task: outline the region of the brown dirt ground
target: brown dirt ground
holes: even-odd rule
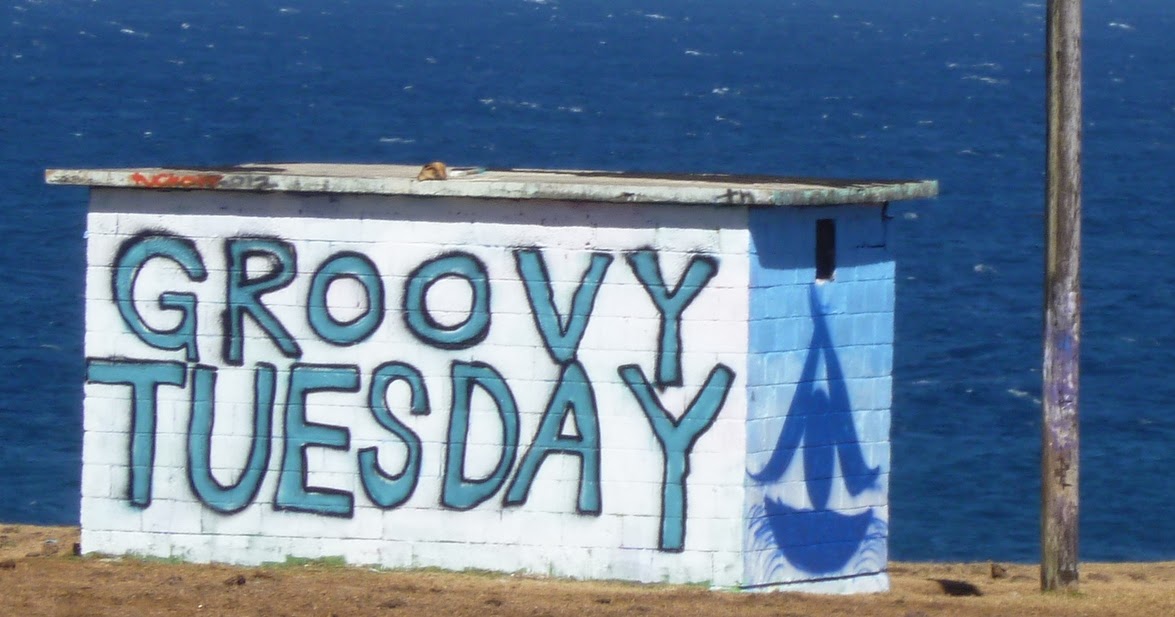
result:
[[[0,614],[18,616],[271,616],[402,617],[420,615],[498,617],[727,617],[805,617],[838,616],[915,617],[963,616],[1168,617],[1175,615],[1175,562],[1135,564],[1082,564],[1082,578],[1078,594],[1040,594],[1036,565],[1006,565],[1006,573],[996,579],[991,563],[963,564],[891,563],[892,592],[880,595],[837,597],[774,593],[760,594],[711,591],[695,587],[571,581],[494,574],[423,571],[378,571],[319,563],[256,568],[172,563],[163,561],[72,556],[78,528],[0,525]]]

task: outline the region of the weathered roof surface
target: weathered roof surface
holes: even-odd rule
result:
[[[648,203],[807,206],[882,202],[935,197],[938,192],[937,180],[844,180],[712,174],[649,174],[593,171],[451,168],[448,180],[416,180],[421,167],[401,165],[279,163],[275,164],[247,164],[229,167],[201,168],[47,169],[46,182],[53,184],[174,190],[216,190],[278,192],[368,194],[452,197],[562,200],[625,203]]]

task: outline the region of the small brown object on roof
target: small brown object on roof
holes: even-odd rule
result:
[[[417,177],[417,181],[438,180],[446,180],[448,176],[446,165],[442,162],[438,161],[434,161],[423,166]]]

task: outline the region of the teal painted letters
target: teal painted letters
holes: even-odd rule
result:
[[[461,510],[471,509],[490,497],[500,488],[510,471],[515,459],[519,436],[519,416],[516,402],[504,378],[492,367],[483,363],[453,362],[451,367],[452,399],[441,503],[446,507]],[[492,473],[483,479],[468,479],[464,473],[468,435],[470,408],[474,387],[479,387],[493,399],[502,424],[500,459]]]
[[[296,261],[293,245],[281,240],[268,238],[235,238],[226,241],[225,248],[227,265],[226,306],[223,317],[224,335],[222,354],[226,363],[236,366],[243,365],[244,325],[244,315],[250,316],[273,341],[286,357],[297,358],[301,356],[301,349],[291,334],[261,301],[261,296],[286,287],[296,276]],[[249,259],[255,257],[264,258],[269,262],[270,270],[259,276],[250,277],[247,267]]]
[[[663,279],[656,251],[649,249],[629,253],[626,260],[661,314],[656,371],[656,382],[659,387],[682,386],[681,363],[682,345],[680,327],[682,313],[717,272],[718,264],[714,258],[701,255],[692,256],[684,274],[674,290],[670,293]]]
[[[519,249],[514,252],[518,274],[523,283],[536,325],[548,352],[556,363],[563,364],[573,361],[585,332],[602,280],[613,258],[605,253],[592,253],[590,262],[573,297],[569,312],[565,319],[560,314],[554,304],[551,281],[540,250],[535,249]]]
[[[580,362],[571,362],[564,367],[545,411],[534,439],[523,458],[516,475],[506,491],[505,505],[524,504],[537,472],[547,455],[557,453],[573,455],[580,458],[580,479],[577,509],[582,514],[599,514],[601,510],[600,481],[600,453],[599,422],[593,388]],[[572,416],[578,435],[573,437],[561,435],[561,431],[568,413]]]
[[[359,390],[359,373],[357,368],[351,366],[295,364],[290,370],[288,396],[284,416],[284,449],[274,509],[308,512],[333,516],[349,517],[352,513],[353,497],[350,492],[336,489],[307,487],[306,450],[309,446],[343,450],[349,449],[349,432],[346,428],[309,422],[306,417],[306,400],[309,394],[322,391],[355,392]]]
[[[185,386],[186,374],[184,364],[177,362],[171,362],[111,359],[107,360],[89,359],[87,363],[87,382],[92,383],[114,385],[126,385],[131,387],[132,405],[129,451],[129,475],[128,498],[132,505],[145,509],[150,504],[156,433],[157,393],[159,385]]]
[[[167,350],[185,350],[185,360],[195,362],[199,358],[196,340],[197,324],[196,306],[197,300],[196,295],[191,293],[165,292],[158,297],[159,306],[164,309],[180,311],[182,315],[179,324],[169,330],[154,329],[145,322],[135,306],[133,295],[136,280],[145,262],[158,257],[170,259],[181,267],[189,279],[197,282],[206,280],[207,272],[199,253],[190,239],[158,233],[139,235],[122,244],[114,262],[112,284],[112,293],[121,318],[134,334],[151,347]]]
[[[661,447],[665,463],[662,487],[662,508],[659,546],[662,551],[679,552],[683,550],[687,512],[687,499],[685,483],[689,473],[689,454],[697,440],[712,424],[724,404],[734,377],[733,371],[720,363],[709,374],[705,383],[680,418],[675,419],[663,406],[638,365],[619,366],[618,373],[634,395],[648,420]]]
[[[254,372],[253,399],[254,403],[252,440],[244,469],[235,484],[228,486],[221,484],[211,471],[211,440],[215,417],[216,368],[207,366],[197,366],[193,368],[190,416],[187,439],[188,447],[188,479],[193,492],[207,506],[221,513],[234,513],[243,510],[254,500],[266,472],[271,448],[272,420],[275,397],[276,369],[272,364],[259,363]]]
[[[410,414],[415,415],[426,415],[430,412],[427,391],[423,378],[419,370],[407,364],[399,362],[390,362],[377,367],[373,374],[369,397],[369,408],[378,423],[401,440],[407,449],[406,463],[402,471],[396,474],[388,474],[379,468],[377,447],[362,448],[358,452],[359,475],[364,489],[369,498],[379,507],[388,509],[396,507],[407,501],[414,491],[420,475],[421,455],[421,442],[419,436],[394,416],[388,407],[386,397],[390,386],[397,381],[403,381],[410,389]]]
[[[403,299],[403,318],[410,332],[425,344],[444,349],[463,349],[474,346],[486,337],[490,324],[490,284],[485,265],[469,253],[450,253],[423,263],[409,275]],[[447,277],[454,277],[466,280],[472,288],[473,302],[466,320],[455,326],[444,326],[430,315],[425,300],[429,288],[438,281]]]
[[[342,252],[331,256],[314,274],[306,306],[309,324],[317,335],[331,344],[341,346],[353,345],[369,337],[381,324],[384,314],[384,292],[382,280],[374,263],[363,254],[351,252]],[[364,289],[367,300],[367,310],[360,316],[349,322],[336,321],[327,308],[326,297],[329,285],[340,278],[351,278],[359,282]]]

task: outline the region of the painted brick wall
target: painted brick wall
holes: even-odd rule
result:
[[[493,569],[570,576],[756,587],[803,581],[869,580],[883,588],[893,291],[882,223],[876,208],[747,209],[401,198],[94,189],[88,226],[85,421],[82,510],[83,550],[241,563],[338,556],[357,564]],[[832,282],[814,284],[812,225],[830,216],[837,220],[837,271]],[[818,522],[787,526],[788,517]],[[867,534],[854,531],[866,514]]]
[[[894,263],[889,252],[884,221],[874,209],[839,207],[793,211],[757,210],[750,215],[751,259],[747,386],[748,391],[745,562],[744,585],[754,588],[785,584],[797,589],[842,592],[888,590],[887,557],[889,450],[894,295]],[[815,227],[819,219],[835,221],[836,269],[829,280],[817,280]]]

